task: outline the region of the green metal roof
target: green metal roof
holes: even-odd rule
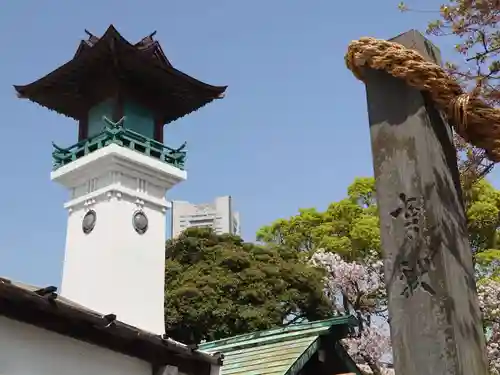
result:
[[[356,324],[356,319],[351,316],[340,316],[325,320],[292,325],[280,328],[257,332],[205,343],[199,345],[199,350],[211,353],[219,352],[224,354],[223,364],[220,375],[296,375],[305,364],[319,348],[319,337],[331,333],[333,327],[345,325],[350,326]]]

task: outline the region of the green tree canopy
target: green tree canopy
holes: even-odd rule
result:
[[[325,318],[331,314],[331,306],[323,292],[323,282],[324,272],[302,261],[302,254],[294,250],[276,246],[261,246],[243,242],[240,237],[229,235],[218,235],[208,229],[189,229],[176,239],[168,241],[166,245],[166,283],[165,304],[166,332],[170,337],[186,343],[197,343],[203,340],[213,340],[281,325],[286,320],[295,321],[301,318],[313,320]]]
[[[471,246],[480,275],[498,276],[500,270],[499,266],[500,256],[500,244],[499,240],[500,228],[500,190],[495,189],[490,183],[485,180],[481,180],[472,187],[470,195],[471,199],[467,207],[468,227]]]
[[[347,197],[339,201],[331,203],[325,211],[318,211],[314,209],[300,209],[298,214],[286,219],[279,219],[267,226],[261,227],[257,233],[257,240],[267,244],[275,244],[282,245],[300,252],[306,251],[311,254],[318,249],[322,249],[339,254],[345,261],[356,261],[378,258],[381,253],[380,231],[375,194],[375,178],[362,177],[354,180],[347,190]],[[496,189],[486,180],[478,180],[467,192],[468,199],[466,205],[470,243],[477,263],[493,272],[497,271],[497,263],[500,258],[500,191]]]
[[[380,253],[380,244],[379,223],[376,202],[374,194],[375,188],[375,182],[373,178],[358,178],[347,188],[347,197],[337,202],[331,203],[325,211],[321,212],[314,209],[300,209],[298,215],[285,219],[279,219],[267,226],[261,227],[257,233],[257,240],[268,244],[272,243],[311,254],[320,248],[337,253],[347,260],[363,259],[368,256],[373,257]]]
[[[351,338],[345,342],[351,354],[360,358],[376,373],[382,373],[378,361],[385,352],[376,350],[383,348],[383,339],[378,328],[371,325],[374,315],[386,318],[387,297],[383,280],[380,233],[375,193],[375,182],[373,178],[356,178],[347,190],[347,196],[342,200],[331,203],[325,211],[319,211],[315,209],[300,209],[298,214],[286,219],[280,219],[260,229],[256,238],[266,244],[277,244],[288,247],[300,254],[307,254],[315,264],[323,264],[329,275],[326,285],[338,311],[354,311],[364,327],[364,335]],[[470,181],[468,175],[462,173],[462,185],[466,190],[465,204],[467,216],[470,242],[475,261],[481,308],[484,314],[488,314],[490,321],[484,320],[485,327],[492,332],[487,344],[496,348],[498,344],[498,331],[491,321],[491,317],[498,318],[498,300],[494,290],[498,285],[500,278],[500,244],[499,240],[500,216],[500,191],[496,189],[486,180],[475,180],[475,183],[467,185],[463,181]],[[379,348],[367,355],[366,346]],[[474,168],[478,165],[470,164]]]

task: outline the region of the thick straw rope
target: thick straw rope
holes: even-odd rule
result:
[[[397,78],[405,80],[408,85],[429,93],[436,104],[448,117],[458,134],[474,146],[484,149],[491,160],[495,162],[500,162],[500,109],[492,108],[478,98],[465,93],[457,82],[451,77],[438,65],[425,60],[419,53],[393,42],[366,37],[350,43],[345,59],[347,66],[359,80],[363,81],[363,68],[370,68],[384,71]]]

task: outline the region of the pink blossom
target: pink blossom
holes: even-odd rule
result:
[[[343,341],[351,357],[359,362],[370,361],[375,364],[379,364],[381,359],[390,349],[390,339],[387,333],[385,332],[379,327],[372,325],[363,329],[359,337],[348,338]]]
[[[489,363],[490,373],[492,375],[499,375],[500,373],[500,323],[493,323],[491,327],[490,335],[491,335],[487,341],[487,355]]]
[[[337,254],[319,250],[313,255],[311,262],[315,265],[323,268],[328,272],[325,281],[325,294],[335,302],[337,310],[345,313],[342,301],[339,301],[339,295],[346,297],[350,301],[363,301],[365,296],[376,296],[380,301],[385,295],[385,287],[383,276],[383,263],[379,259],[366,264],[355,262],[346,262]],[[486,329],[487,347],[487,355],[491,375],[500,375],[500,281],[488,278],[478,281],[478,297]],[[379,361],[390,349],[390,336],[380,328],[372,324],[364,327],[359,337],[353,337],[344,340],[344,344],[352,357],[359,362],[371,363],[378,366],[383,375],[384,371]],[[353,306],[357,313],[361,313],[364,318],[373,314],[373,306],[360,306]],[[368,375],[372,371],[366,371]]]
[[[481,310],[483,314],[483,318],[487,321],[492,322],[500,322],[500,282],[493,279],[486,278],[479,281],[477,286],[479,303]]]
[[[355,301],[361,296],[370,296],[377,295],[382,298],[385,294],[385,285],[383,279],[383,264],[381,260],[373,261],[369,266],[354,262],[346,262],[337,254],[320,250],[312,256],[311,261],[314,265],[324,268],[328,274],[325,280],[325,293],[333,300],[335,300],[338,310],[343,311],[343,305],[335,298],[339,293],[347,297],[351,301]],[[359,306],[363,308],[366,306]]]
[[[486,278],[478,282],[478,297],[480,306],[487,329],[487,354],[490,370],[491,375],[500,375],[500,282],[495,280]]]
[[[314,265],[322,267],[327,271],[327,275],[325,279],[325,294],[334,301],[338,310],[348,314],[344,310],[342,301],[339,302],[337,297],[340,294],[346,297],[350,301],[358,301],[364,296],[383,296],[385,292],[385,286],[383,280],[383,263],[380,261],[374,261],[369,266],[354,262],[346,262],[337,254],[319,250],[313,256],[311,261]],[[344,340],[344,344],[352,357],[359,362],[371,362],[377,366],[382,356],[390,350],[390,340],[387,333],[383,332],[381,328],[374,325],[365,325],[358,337],[354,337]],[[371,313],[374,308],[360,305],[361,306],[353,306],[357,312]]]

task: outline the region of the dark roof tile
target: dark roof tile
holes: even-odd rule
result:
[[[89,39],[81,42],[73,59],[41,78],[29,84],[14,86],[19,96],[30,100],[66,116],[79,120],[85,117],[90,107],[121,90],[127,95],[140,96],[156,114],[164,124],[168,123],[199,109],[210,102],[223,96],[227,86],[213,86],[198,80],[174,68],[165,55],[159,43],[150,35],[135,44],[131,44],[121,36],[115,28],[111,25],[100,39],[89,32]]]
[[[131,356],[139,358],[158,365],[165,364],[171,364],[181,367],[186,366],[206,366],[210,364],[220,365],[223,357],[219,355],[212,355],[196,350],[176,341],[145,331],[116,320],[113,314],[103,315],[56,294],[53,287],[47,288],[41,288],[26,284],[15,282],[5,278],[0,278],[0,315],[99,346]]]

